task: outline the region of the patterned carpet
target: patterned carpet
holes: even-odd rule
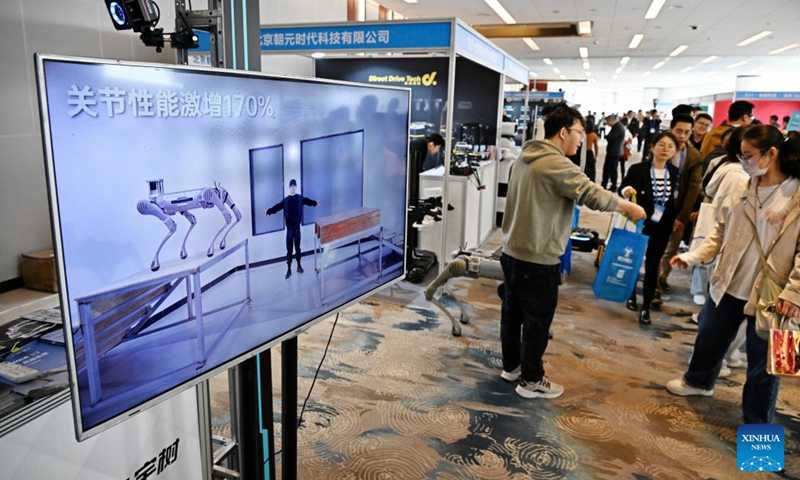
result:
[[[730,378],[719,381],[713,398],[679,398],[666,393],[664,383],[684,372],[696,329],[688,317],[698,308],[688,303],[688,275],[682,272],[673,275],[676,290],[661,312],[654,312],[653,327],[640,329],[633,314],[620,305],[596,300],[591,293],[594,254],[574,253],[572,276],[561,289],[552,342],[545,357],[548,376],[566,387],[565,395],[555,400],[523,400],[514,393],[513,386],[499,378],[499,302],[494,281],[462,279],[449,282],[457,298],[468,301],[471,321],[460,338],[451,336],[447,318],[424,301],[417,288],[406,283],[348,309],[340,317],[330,349],[309,402],[299,434],[299,478],[320,480],[505,479],[744,479],[753,477],[736,469],[736,431],[741,419],[740,399],[745,370],[735,370]],[[780,394],[778,421],[786,430],[786,473],[764,474],[758,478],[800,478],[800,414],[800,388],[794,380],[784,380]],[[328,319],[299,337],[300,399],[304,399],[329,336],[332,319]],[[280,356],[273,355],[275,383],[280,385]],[[225,415],[218,414],[218,433],[225,434]],[[215,411],[225,404],[225,395],[215,396]],[[276,428],[276,448],[280,448],[280,425]],[[275,407],[281,403],[276,390]]]

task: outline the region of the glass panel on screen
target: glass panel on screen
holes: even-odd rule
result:
[[[52,56],[36,57],[48,183],[70,365],[77,437],[84,439],[207,378],[315,323],[321,318],[403,277],[404,253],[409,90],[275,77],[252,73],[111,62]],[[313,212],[312,220],[303,221],[304,209]],[[373,109],[365,116],[364,104]]]
[[[304,206],[303,224],[313,223],[318,218],[330,215],[334,212],[351,210],[363,207],[363,185],[364,181],[363,168],[364,149],[363,142],[364,135],[362,131],[345,133],[316,139],[306,140],[301,143],[301,158],[303,191],[319,203],[317,207]]]
[[[282,192],[284,188],[283,181],[284,174],[283,165],[283,146],[278,146],[250,149],[251,212],[264,212],[275,203],[275,192]],[[252,235],[258,235],[283,230],[285,226],[283,215],[252,215]]]

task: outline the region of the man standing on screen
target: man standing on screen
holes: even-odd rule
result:
[[[298,274],[305,272],[301,265],[301,228],[303,216],[303,205],[316,207],[318,202],[304,196],[297,194],[297,183],[295,179],[291,179],[289,183],[289,190],[290,194],[273,206],[264,211],[264,215],[271,215],[283,210],[286,228],[287,270],[285,277],[287,279],[291,276],[292,272],[291,268],[292,250],[293,244],[296,253],[297,267]]]

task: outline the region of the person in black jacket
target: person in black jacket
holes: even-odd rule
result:
[[[264,215],[271,215],[283,210],[286,228],[287,270],[285,277],[287,279],[292,275],[291,269],[292,251],[293,244],[296,253],[297,269],[298,273],[305,272],[301,265],[301,228],[303,217],[303,206],[305,205],[314,207],[318,206],[318,202],[309,198],[297,194],[297,183],[295,179],[290,179],[289,186],[290,195],[285,197],[278,203],[264,211]]]
[[[443,137],[437,133],[432,133],[428,136],[423,138],[419,138],[412,141],[409,146],[410,154],[409,158],[413,160],[415,152],[422,161],[422,167],[421,171],[429,170],[437,167],[442,164],[439,153],[445,142]]]
[[[645,157],[646,157],[649,151],[654,136],[659,133],[661,121],[657,110],[654,109],[649,112],[649,116],[645,118],[645,119],[640,126],[639,135],[642,140],[643,138]]]
[[[653,137],[651,153],[652,159],[631,166],[621,184],[620,194],[627,198],[635,194],[637,203],[644,208],[647,218],[644,222],[643,234],[649,236],[645,259],[645,275],[643,285],[643,299],[639,320],[640,325],[649,325],[651,322],[649,309],[655,293],[659,274],[659,264],[673,230],[673,225],[678,212],[675,197],[676,187],[679,177],[679,171],[668,161],[676,154],[678,141],[672,133],[664,132]],[[633,294],[626,304],[627,308],[634,311],[638,309],[635,288]]]
[[[610,115],[605,118],[605,123],[611,127],[610,131],[606,135],[607,144],[605,161],[604,161],[602,181],[601,186],[610,190],[616,191],[617,187],[617,171],[625,137],[625,128],[619,121],[616,115]]]

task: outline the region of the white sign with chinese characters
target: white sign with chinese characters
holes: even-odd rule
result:
[[[38,480],[47,479],[70,480],[174,480],[197,479],[202,478],[195,388],[193,388],[133,417],[129,420],[81,443],[75,440],[71,405],[67,403],[0,439],[0,480]]]

